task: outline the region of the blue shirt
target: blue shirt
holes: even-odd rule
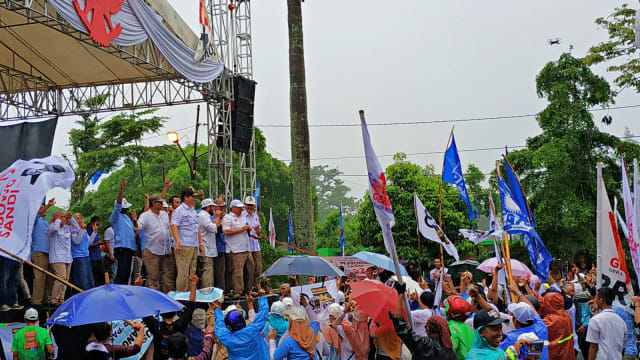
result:
[[[628,339],[627,344],[625,348],[625,355],[629,355],[633,356],[639,354],[635,344],[634,337],[634,316],[632,315],[623,308],[619,306],[612,306],[612,310],[623,319],[626,325],[627,329],[627,333]]]
[[[514,344],[518,339],[519,336],[525,333],[533,332],[540,339],[538,340],[547,341],[548,339],[548,330],[545,324],[539,315],[536,315],[534,319],[533,325],[524,328],[516,329],[512,331],[507,334],[505,339],[501,342],[499,347],[504,351],[510,346]],[[548,360],[549,358],[548,346],[545,345],[541,354],[540,359],[544,360]]]
[[[288,337],[283,340],[276,349],[273,355],[273,360],[282,360],[286,358],[288,360],[309,360],[310,358],[309,354],[300,347],[292,337]],[[318,359],[317,351],[314,354],[314,359]]]
[[[36,218],[33,229],[32,234],[31,254],[36,252],[49,253],[50,244],[47,232],[49,225],[44,217],[36,216]]]
[[[91,261],[95,261],[102,260],[101,249],[100,251],[100,246],[94,246],[96,247],[89,248],[89,256]],[[95,237],[92,243],[91,244],[99,243],[100,239],[98,234],[96,233]],[[87,227],[87,235],[90,236],[94,233],[91,227]]]
[[[136,244],[133,224],[129,216],[121,213],[122,204],[116,203],[110,218],[111,225],[114,231],[114,248],[127,248],[133,251],[136,251]]]
[[[71,254],[73,259],[85,257],[89,256],[88,246],[89,242],[88,237],[86,231],[82,231],[80,235],[81,235],[81,240],[77,245],[73,240],[71,243]]]
[[[222,231],[218,231],[216,234],[216,245],[218,254],[223,254],[226,252],[225,249],[225,239],[224,235]],[[215,216],[211,218],[213,219],[211,220],[215,220]]]

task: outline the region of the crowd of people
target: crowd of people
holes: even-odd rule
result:
[[[199,288],[214,286],[225,290],[231,299],[238,299],[251,292],[257,292],[260,288],[258,277],[262,272],[262,259],[259,241],[261,226],[256,210],[256,199],[249,195],[243,201],[233,200],[230,205],[230,212],[226,214],[226,205],[222,197],[215,200],[205,198],[202,190],[195,192],[193,188],[184,189],[179,196],[171,196],[168,202],[164,200],[172,183],[167,180],[160,195],[146,196],[146,203],[142,204],[139,217],[123,194],[127,184],[123,179],[115,201],[113,211],[108,220],[93,216],[87,222],[82,214],[56,211],[49,222],[46,218],[47,209],[55,205],[55,198],[40,207],[32,232],[31,262],[84,290],[110,282],[116,284],[132,284],[140,277],[146,286],[167,293],[171,291],[188,291],[187,276],[196,269],[200,277]],[[32,293],[25,280],[21,262],[0,256],[0,311],[21,310],[26,303],[38,308],[44,305],[58,306],[72,293],[64,282],[55,280],[40,271],[34,271]],[[102,239],[99,233],[102,221],[110,224],[104,230]],[[196,197],[200,197],[200,210],[196,210]],[[23,301],[19,302],[19,291]]]
[[[50,222],[46,221],[46,210],[55,204],[54,198],[41,206],[34,225],[31,260],[34,264],[85,290],[107,282],[145,286],[165,292],[190,291],[190,299],[180,313],[164,313],[161,318],[149,317],[130,325],[137,334],[134,342],[127,346],[110,344],[112,329],[109,323],[93,324],[77,329],[54,326],[52,330],[59,359],[118,359],[141,352],[145,328],[153,335],[153,344],[147,352],[155,359],[313,359],[342,360],[461,359],[576,359],[579,354],[585,359],[638,359],[635,331],[640,325],[640,298],[595,285],[595,267],[586,272],[575,266],[564,275],[554,267],[545,283],[534,276],[513,279],[510,285],[500,276],[503,265],[498,265],[486,280],[474,283],[472,273],[465,271],[451,276],[438,258],[434,260],[434,267],[424,279],[421,273],[411,273],[421,289],[408,291],[404,284],[388,281],[393,273],[373,266],[367,269],[365,281],[379,281],[395,288],[397,295],[395,311],[388,313],[390,323],[386,324],[364,312],[351,294],[352,277],[335,277],[339,291],[327,309],[327,318],[319,318],[304,297],[295,302],[291,295],[291,286],[300,285],[294,275],[276,291],[277,301],[268,304],[269,287],[262,288],[257,277],[263,272],[259,241],[261,228],[254,197],[231,201],[228,214],[223,198],[212,200],[190,188],[164,201],[172,182],[167,181],[161,194],[147,197],[139,217],[123,195],[127,183],[123,179],[103,239],[99,236],[101,218],[93,217],[86,223],[81,213],[55,212]],[[22,309],[17,292],[32,305],[24,313],[25,327],[16,333],[11,349],[16,359],[44,359],[54,353],[49,332],[39,327],[39,311],[44,304],[59,305],[70,295],[66,284],[35,271],[31,295],[19,262],[0,257],[0,310]],[[224,295],[204,309],[194,303],[196,289],[213,286],[223,289]],[[221,308],[225,300],[234,302],[246,299],[247,311],[236,305]],[[200,196],[200,211],[196,211],[196,196]],[[254,311],[254,300],[257,296],[258,311]],[[406,311],[411,311],[409,323]]]

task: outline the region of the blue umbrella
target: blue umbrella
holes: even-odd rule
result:
[[[146,287],[108,284],[76,294],[59,306],[47,322],[48,325],[55,325],[74,326],[118,320],[133,319],[181,310],[184,306],[161,292]]]
[[[360,251],[352,256],[370,264],[389,271],[394,273],[396,272],[394,264],[392,260],[388,257],[384,255],[370,252],[366,251]],[[404,266],[400,264],[400,269],[403,276],[409,276]]]
[[[275,276],[280,275],[297,275],[320,276],[344,276],[344,273],[337,267],[321,257],[302,255],[290,255],[279,259],[264,272],[261,277]]]

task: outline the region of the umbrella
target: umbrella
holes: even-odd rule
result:
[[[404,283],[406,284],[406,289],[409,294],[413,294],[414,292],[418,294],[418,296],[422,294],[423,290],[418,283],[410,277],[408,276],[403,276],[402,278]],[[397,281],[397,275],[396,277],[395,275],[391,277],[396,281]]]
[[[200,289],[196,290],[196,298],[195,302],[209,303],[220,299],[223,294],[223,290],[218,288],[212,287]],[[188,301],[190,297],[190,292],[169,292],[167,295],[175,300]]]
[[[290,255],[279,259],[266,270],[260,277],[265,277],[281,275],[297,275],[320,276],[334,276],[339,277],[344,276],[344,273],[337,267],[321,257],[302,255]]]
[[[360,251],[352,256],[370,264],[389,271],[394,273],[396,272],[394,264],[392,260],[388,257],[384,255],[365,251]],[[401,274],[404,276],[409,276],[404,266],[400,265]]]
[[[358,305],[358,309],[369,316],[377,323],[393,328],[393,324],[390,319],[388,313],[394,313],[398,297],[397,293],[394,289],[387,286],[378,281],[360,281],[351,283],[352,299],[356,301]]]
[[[511,270],[513,276],[524,277],[528,276],[533,274],[526,265],[519,261],[511,258]],[[481,263],[476,269],[481,270],[486,273],[491,273],[498,263],[496,257],[494,257],[486,260]]]
[[[108,284],[76,294],[59,306],[47,322],[48,325],[55,325],[74,326],[118,320],[135,319],[162,313],[180,311],[184,306],[161,292],[146,287]]]

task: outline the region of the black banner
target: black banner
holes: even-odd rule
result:
[[[0,171],[6,169],[14,162],[19,159],[28,160],[35,158],[41,158],[50,156],[57,123],[57,117],[48,120],[37,122],[26,122],[4,126],[0,121],[0,145],[2,149],[2,154],[0,157]]]

